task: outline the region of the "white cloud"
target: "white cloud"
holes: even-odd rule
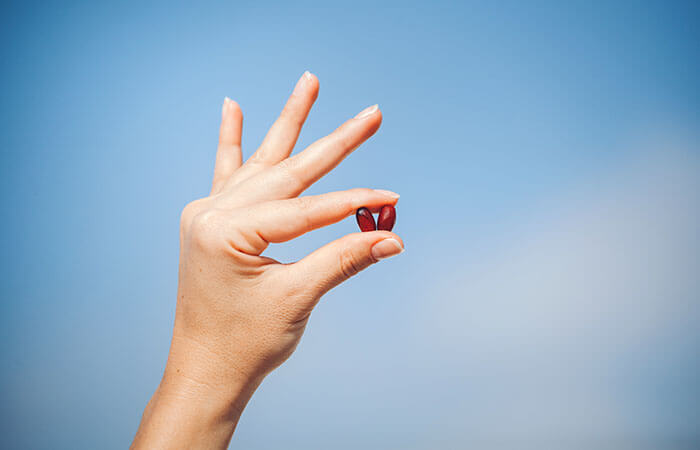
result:
[[[439,281],[438,300],[427,312],[435,339],[435,365],[451,372],[450,379],[457,398],[447,415],[484,433],[532,433],[541,436],[554,429],[564,436],[594,436],[653,432],[654,425],[665,431],[674,420],[673,397],[653,399],[654,392],[643,392],[646,386],[671,382],[669,371],[700,352],[700,331],[696,331],[700,313],[700,161],[695,153],[665,150],[652,153],[574,193],[566,193],[540,211],[532,213],[516,238],[478,266],[460,267]],[[639,404],[658,407],[657,411],[640,409]],[[677,395],[682,397],[685,386],[679,384]],[[469,395],[481,395],[479,401],[470,401]]]

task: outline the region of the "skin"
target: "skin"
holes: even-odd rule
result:
[[[334,168],[349,154],[378,130],[383,116],[376,105],[366,109],[331,133],[294,156],[290,156],[302,126],[318,94],[319,84],[315,76],[307,72],[300,79],[282,112],[255,153],[243,164],[241,150],[242,112],[237,103],[226,98],[222,110],[222,120],[211,195],[186,205],[181,216],[179,281],[173,337],[163,378],[144,411],[132,448],[136,449],[183,448],[227,448],[243,409],[266,375],[290,357],[299,342],[314,307],[326,292],[374,263],[403,252],[403,242],[395,233],[381,231],[349,234],[318,249],[296,263],[284,264],[262,255],[269,244],[288,241],[309,231],[343,220],[363,205],[376,213],[384,204],[396,205],[399,195],[389,191],[360,188],[312,196],[299,196],[303,191]]]

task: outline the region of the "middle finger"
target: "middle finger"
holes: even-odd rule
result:
[[[298,154],[284,160],[278,164],[248,180],[242,188],[246,190],[245,196],[263,200],[279,199],[296,197],[324,175],[333,169],[348,155],[377,131],[382,121],[382,116],[377,104],[367,108],[341,126],[329,135],[317,141]]]

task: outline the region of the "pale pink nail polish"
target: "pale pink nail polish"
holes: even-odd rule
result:
[[[374,189],[374,191],[379,193],[383,195],[385,195],[394,199],[398,199],[400,196],[399,194],[392,191],[381,189]]]
[[[355,116],[356,119],[362,119],[371,115],[375,113],[378,109],[378,105],[376,104],[366,108]]]

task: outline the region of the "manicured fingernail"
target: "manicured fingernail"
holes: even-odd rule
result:
[[[374,191],[392,198],[394,199],[398,199],[400,196],[399,194],[392,191],[380,189],[374,189]]]
[[[369,107],[368,107],[359,113],[354,117],[357,119],[361,119],[369,116],[375,113],[378,109],[378,105],[376,104]]]
[[[371,254],[376,260],[380,260],[388,258],[402,253],[404,249],[401,245],[396,239],[392,238],[387,238],[376,243],[371,249]]]
[[[311,79],[311,75],[309,71],[305,71],[300,78],[297,83],[293,91],[293,95],[299,95],[303,90],[307,82]]]

